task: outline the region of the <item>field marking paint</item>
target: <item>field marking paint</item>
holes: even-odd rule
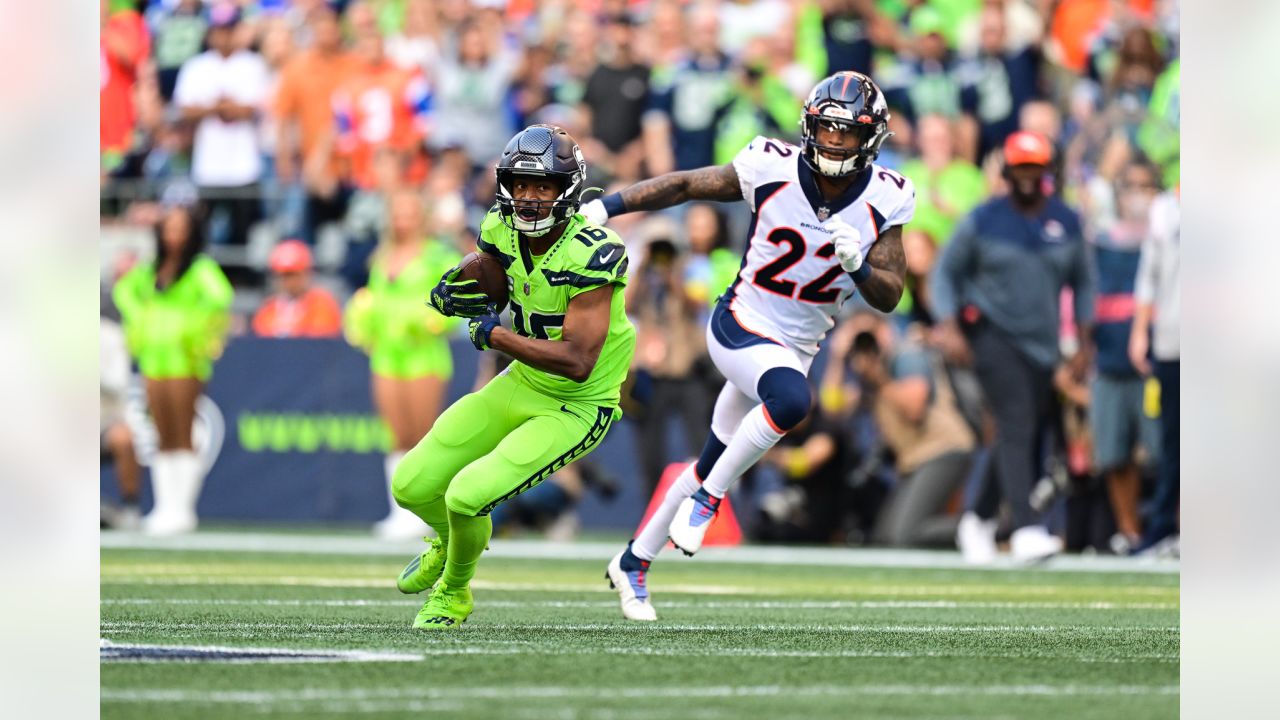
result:
[[[106,567],[99,578],[102,585],[219,585],[342,588],[390,588],[394,583],[385,577],[326,577],[322,576],[244,575],[245,566],[228,567],[224,574],[215,571],[194,575],[189,564],[168,566]],[[855,587],[857,594],[907,596],[1003,595],[1054,596],[1066,593],[1096,592],[1120,596],[1176,596],[1180,590],[1176,587],[1130,586],[1108,587],[1083,587],[1075,585],[1012,585],[940,584],[908,585],[860,584]],[[535,592],[573,592],[611,594],[615,593],[603,582],[581,583],[521,583],[474,580],[471,587],[484,590]],[[661,584],[653,586],[660,593],[709,595],[777,595],[777,588],[743,585]]]
[[[1178,603],[1051,602],[1003,602],[965,601],[783,601],[764,600],[760,601],[670,601],[661,603],[661,607],[675,609],[693,608],[700,609],[1037,609],[1110,611],[1115,610],[1179,610]],[[363,599],[326,600],[312,599],[234,599],[162,598],[112,598],[100,600],[100,605],[158,605],[304,607],[408,607],[420,605],[421,599],[412,598],[401,600]],[[486,600],[484,607],[507,608],[607,609],[617,607],[617,601],[564,601],[560,600],[530,601]]]
[[[423,655],[391,651],[369,650],[221,646],[120,643],[103,638],[100,642],[100,661],[115,663],[193,663],[200,662],[241,664],[245,663],[352,662],[415,662],[423,660]],[[129,652],[141,652],[154,651],[161,653],[183,653],[204,654],[208,657],[192,657],[177,655],[169,657],[141,657],[129,656]],[[224,658],[215,657],[219,653],[229,655],[240,655],[246,657]]]
[[[369,556],[412,554],[422,550],[421,542],[390,542],[364,536],[282,533],[201,532],[170,538],[152,538],[139,533],[105,531],[100,534],[100,546],[105,549],[208,550],[273,553],[338,554]],[[722,563],[745,563],[750,564],[984,570],[1006,570],[1023,567],[1005,556],[989,567],[967,565],[957,551],[943,551],[847,548],[742,546],[731,548],[704,548],[698,557]],[[619,549],[620,543],[598,542],[553,543],[540,540],[500,539],[493,541],[486,556],[519,559],[608,561]],[[1181,565],[1178,560],[1097,556],[1062,555],[1035,566],[1036,570],[1075,572],[1178,573]]]
[[[751,631],[793,633],[810,632],[951,634],[1023,633],[1042,634],[1095,633],[1100,632],[1121,633],[1140,632],[1181,633],[1178,626],[1012,625],[886,625],[864,624],[743,624],[739,623],[667,624],[625,624],[621,623],[496,623],[483,625],[483,630],[504,631],[518,630],[579,632],[584,631],[602,631],[635,633]],[[102,621],[99,626],[105,630],[273,630],[296,629],[354,630],[385,630],[399,625],[386,623],[339,623],[211,622],[131,620],[127,621]]]
[[[296,690],[248,691],[197,691],[182,689],[101,689],[102,702],[139,703],[276,704],[351,702],[405,699],[496,700],[524,700],[578,698],[612,699],[769,697],[795,695],[858,696],[1007,696],[1062,697],[1093,696],[1176,696],[1181,692],[1178,685],[901,685],[834,686],[830,685],[764,686],[637,687],[633,686],[611,688],[572,686],[485,687],[309,688]]]

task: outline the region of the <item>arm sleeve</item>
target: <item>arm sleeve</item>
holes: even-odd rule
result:
[[[954,318],[958,313],[964,279],[972,263],[976,231],[973,214],[963,217],[957,225],[952,237],[945,247],[931,277],[932,300],[936,317],[941,318]]]

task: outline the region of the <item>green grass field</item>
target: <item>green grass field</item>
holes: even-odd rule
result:
[[[476,613],[456,632],[426,634],[408,626],[424,598],[399,595],[392,583],[409,554],[308,553],[108,547],[101,554],[102,718],[236,718],[273,716],[519,718],[970,718],[1176,718],[1179,698],[1179,593],[1177,572],[920,568],[717,561],[666,554],[649,577],[661,620],[655,624],[625,623],[605,582],[597,545],[583,546],[590,560],[521,557],[495,545],[476,576]],[[148,645],[367,651],[340,661],[107,661],[108,648]]]

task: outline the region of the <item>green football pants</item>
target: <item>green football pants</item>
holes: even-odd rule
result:
[[[485,516],[498,504],[533,487],[569,463],[590,453],[604,437],[618,414],[617,408],[551,398],[504,374],[494,378],[485,387],[458,400],[440,416],[429,433],[406,455],[395,471],[392,491],[398,504],[418,515],[445,538],[448,533],[448,511],[466,516]]]

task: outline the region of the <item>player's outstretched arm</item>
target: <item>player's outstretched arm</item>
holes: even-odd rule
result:
[[[565,377],[576,382],[585,382],[593,371],[609,331],[613,285],[607,285],[583,293],[570,300],[562,330],[562,338],[558,341],[529,338],[515,333],[500,326],[493,329],[489,337],[489,346],[501,351],[534,368]]]
[[[905,278],[906,263],[902,240],[902,226],[893,226],[883,233],[869,249],[865,261],[871,267],[871,274],[865,279],[858,283],[858,291],[872,307],[883,312],[892,312],[897,306],[903,293]]]
[[[589,221],[600,225],[610,217],[632,212],[658,210],[693,200],[728,202],[742,199],[742,191],[734,164],[730,163],[720,166],[710,166],[693,170],[671,172],[631,185],[621,191],[584,205],[582,211]]]

